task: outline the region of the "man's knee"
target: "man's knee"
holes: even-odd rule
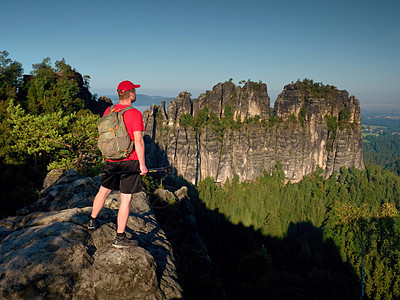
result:
[[[132,194],[127,194],[121,193],[120,196],[121,203],[130,203],[130,202],[132,198]]]
[[[100,195],[104,195],[105,197],[109,195],[108,194],[112,191],[111,190],[102,186],[100,186],[98,193]]]

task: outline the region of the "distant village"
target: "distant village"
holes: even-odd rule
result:
[[[377,114],[364,115],[362,119],[362,129],[364,135],[372,134],[377,135],[389,135],[400,134],[400,114],[392,113],[383,114],[381,113]]]
[[[391,135],[398,134],[400,135],[400,129],[397,130],[399,131],[394,131],[386,127],[378,126],[362,125],[362,132],[366,134],[384,135],[393,134]]]

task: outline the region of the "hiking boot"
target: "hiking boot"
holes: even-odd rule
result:
[[[89,230],[93,230],[97,229],[98,225],[98,222],[96,218],[93,218],[89,217],[89,219],[87,227]]]
[[[122,248],[135,247],[138,245],[138,242],[130,239],[125,236],[121,239],[120,239],[116,237],[112,245],[114,247],[118,249]]]

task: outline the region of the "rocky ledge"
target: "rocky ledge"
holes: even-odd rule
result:
[[[183,298],[183,292],[178,280],[175,261],[171,245],[156,220],[147,195],[143,192],[134,195],[127,227],[127,235],[140,242],[137,248],[115,250],[111,245],[116,233],[116,220],[119,197],[118,193],[110,194],[100,215],[101,226],[96,231],[88,231],[86,227],[88,214],[91,210],[92,201],[99,186],[99,180],[82,176],[71,169],[62,175],[57,181],[42,191],[38,201],[20,211],[18,216],[9,217],[0,221],[0,299],[179,299]]]

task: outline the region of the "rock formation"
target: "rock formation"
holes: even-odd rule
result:
[[[183,92],[165,108],[165,102],[160,106],[153,106],[143,114],[146,128],[146,156],[151,165],[158,166],[169,164],[175,168],[178,175],[193,183],[209,176],[222,183],[237,174],[241,180],[252,180],[266,171],[271,173],[278,163],[281,164],[287,180],[297,181],[302,179],[304,175],[314,172],[317,168],[321,168],[325,177],[329,177],[341,168],[354,166],[360,169],[364,168],[362,157],[361,114],[359,101],[353,96],[349,97],[348,92],[329,86],[313,83],[310,79],[286,85],[275,103],[274,112],[270,108],[270,102],[266,84],[248,81],[243,86],[236,86],[230,81],[217,84],[212,91],[208,91],[192,101],[189,93]]]
[[[7,218],[0,221],[0,299],[181,299],[183,295],[177,276],[175,259],[171,245],[156,220],[147,195],[143,192],[134,195],[127,227],[127,235],[134,238],[139,242],[139,246],[131,249],[115,249],[111,246],[116,230],[116,218],[119,194],[115,193],[109,196],[104,207],[99,216],[102,225],[95,231],[87,231],[86,226],[93,199],[99,187],[98,180],[81,176],[72,170],[58,178],[48,179],[45,183],[48,187],[42,191],[38,201],[21,210],[17,216]]]
[[[86,102],[86,108],[87,108],[93,112],[94,114],[98,114],[102,116],[104,112],[107,108],[113,104],[112,100],[110,98],[103,96],[102,96],[96,101],[92,99],[91,100]]]

